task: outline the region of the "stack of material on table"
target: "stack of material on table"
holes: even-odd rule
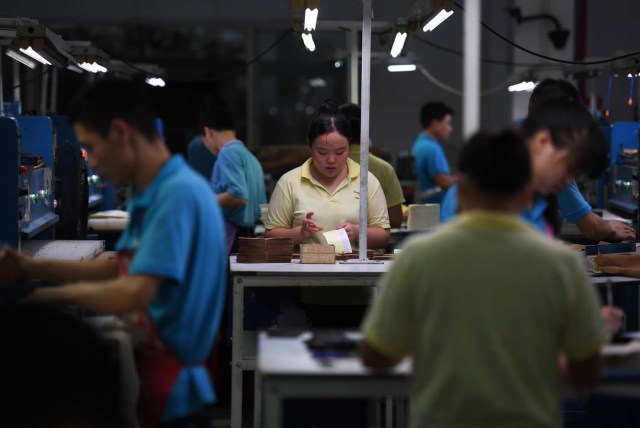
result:
[[[300,263],[305,264],[334,264],[336,259],[335,249],[334,245],[326,244],[300,244]]]
[[[239,249],[237,259],[237,263],[290,263],[293,255],[293,240],[290,238],[241,238],[239,240]]]

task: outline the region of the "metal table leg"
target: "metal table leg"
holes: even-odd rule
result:
[[[233,296],[232,339],[232,368],[231,391],[231,428],[242,428],[242,398],[243,376],[243,333],[244,327],[243,323],[244,313],[244,294],[243,277],[239,276],[234,276],[233,281]]]

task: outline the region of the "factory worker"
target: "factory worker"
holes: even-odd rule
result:
[[[143,386],[141,405],[146,411],[141,416],[142,426],[157,426],[161,423],[174,426],[191,419],[208,420],[207,409],[216,399],[209,374],[204,364],[212,348],[222,312],[226,279],[226,256],[222,213],[206,180],[188,166],[181,156],[172,156],[155,128],[152,102],[140,84],[128,81],[103,79],[87,87],[74,102],[69,115],[79,142],[89,150],[91,166],[116,185],[133,183],[134,193],[127,205],[131,220],[116,246],[118,257],[110,260],[93,260],[76,262],[33,259],[6,247],[0,255],[0,270],[14,270],[13,275],[27,279],[44,279],[61,285],[37,289],[29,299],[33,301],[78,306],[100,313],[137,313],[136,327],[146,330],[147,339],[137,351],[139,375]]]
[[[359,237],[360,166],[349,158],[349,143],[352,133],[349,122],[343,114],[339,112],[336,103],[331,100],[320,105],[308,128],[307,139],[311,152],[311,157],[301,166],[283,175],[276,185],[270,201],[266,226],[266,237],[291,237],[295,244],[304,243],[323,243],[319,232],[342,228],[346,231],[351,243],[357,245]],[[384,248],[391,234],[385,196],[378,181],[373,174],[368,173],[368,249]]]
[[[561,427],[561,376],[574,385],[592,386],[599,378],[600,348],[608,339],[608,333],[599,315],[598,298],[578,254],[535,231],[519,214],[530,201],[529,181],[532,175],[529,151],[519,135],[509,130],[497,135],[477,134],[463,149],[460,160],[459,198],[463,213],[434,233],[418,237],[409,242],[381,280],[380,293],[375,299],[363,325],[362,359],[365,365],[376,368],[389,368],[409,355],[414,359],[410,427],[512,427],[516,426]],[[563,355],[565,364],[558,363],[558,354]]]

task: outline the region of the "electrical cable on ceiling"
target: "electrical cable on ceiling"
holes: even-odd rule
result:
[[[45,75],[49,73],[51,69],[49,66],[47,69],[42,72],[38,75],[31,78],[13,87],[12,89],[16,89],[22,87],[20,86],[25,86],[41,78]]]
[[[604,64],[631,57],[640,55],[640,51],[618,56],[603,60],[589,61],[573,61],[556,58],[538,53],[521,46],[498,33],[481,20],[480,21],[481,25],[492,34],[514,47],[529,54],[540,58],[559,63],[575,65],[593,65]],[[465,9],[457,2],[454,3],[462,12]]]
[[[481,57],[481,62],[489,64],[511,66],[535,67],[544,68],[557,68],[557,65],[540,63],[522,63],[507,61],[497,60]],[[413,38],[423,43],[445,52],[459,56],[463,56],[463,52],[440,45],[432,42],[428,40],[417,36],[413,36]]]
[[[463,94],[461,90],[452,87],[441,81],[434,76],[421,64],[417,64],[417,69],[429,80],[435,85],[440,88],[448,92],[458,96],[462,96]],[[481,96],[487,96],[497,92],[506,88],[511,84],[518,73],[513,73],[505,79],[499,84],[491,88],[481,91]]]

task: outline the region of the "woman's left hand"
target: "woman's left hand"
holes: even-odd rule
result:
[[[351,242],[356,242],[359,238],[359,225],[354,224],[350,223],[342,223],[335,228],[338,229],[344,229]]]

